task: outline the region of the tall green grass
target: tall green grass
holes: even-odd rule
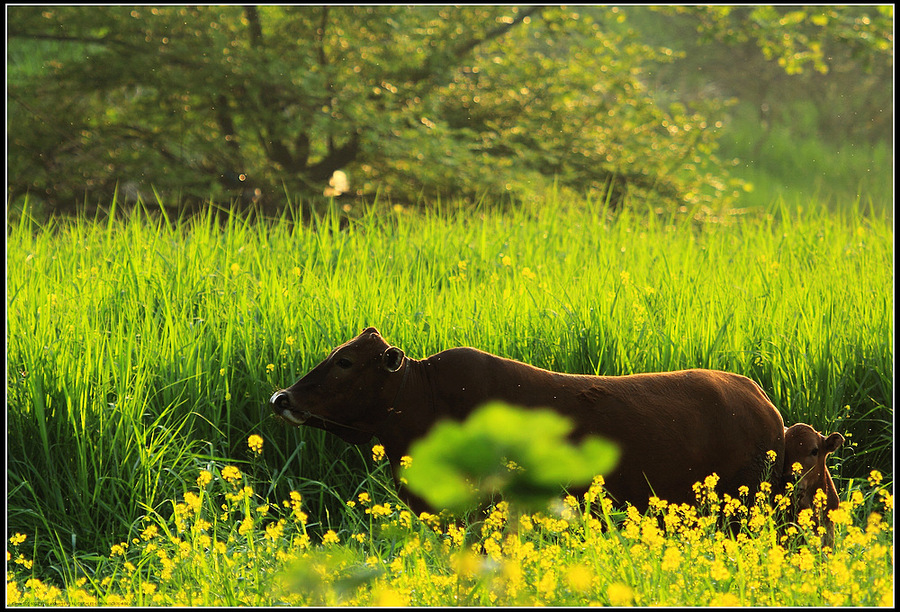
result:
[[[334,529],[351,520],[344,503],[364,490],[391,490],[383,466],[373,466],[368,449],[354,449],[320,431],[290,429],[272,417],[266,403],[272,391],[294,382],[339,344],[371,324],[414,359],[463,344],[559,371],[610,375],[703,366],[741,372],[760,382],[789,423],[805,421],[824,431],[841,431],[851,440],[832,462],[843,489],[876,468],[891,476],[893,355],[892,228],[884,213],[851,205],[833,213],[814,202],[798,209],[781,202],[748,214],[634,211],[608,219],[600,202],[561,200],[551,191],[538,204],[499,211],[442,204],[421,212],[377,203],[355,209],[348,223],[335,205],[315,214],[311,223],[295,222],[290,212],[264,223],[226,214],[171,221],[142,209],[96,222],[86,218],[37,224],[26,215],[8,230],[8,529],[37,536],[34,561],[46,574],[75,572],[66,559],[107,551],[149,512],[161,512],[193,485],[198,471],[223,462],[236,463],[270,486],[258,494],[284,499],[290,489],[302,493],[312,529]],[[267,440],[266,460],[251,463],[245,440],[254,432]]]

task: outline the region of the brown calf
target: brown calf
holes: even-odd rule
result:
[[[828,517],[828,511],[839,508],[839,497],[826,463],[827,456],[843,445],[844,439],[840,433],[832,433],[827,438],[807,424],[799,423],[785,429],[785,454],[783,478],[784,483],[795,481],[796,510],[814,509],[814,498],[817,490],[824,490],[826,497],[825,506],[817,516],[818,522],[826,528],[825,544],[832,545],[834,537],[834,525]],[[793,468],[794,463],[800,463],[799,479],[795,479]]]

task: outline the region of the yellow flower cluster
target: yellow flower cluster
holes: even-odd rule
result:
[[[260,436],[255,434],[248,437],[248,445],[251,450],[258,455],[262,454],[263,442],[263,438]]]
[[[242,475],[239,469],[233,466],[228,465],[221,469],[221,473],[222,477],[227,481],[234,486],[242,479]]]
[[[737,498],[718,494],[714,475],[697,484],[698,505],[674,504],[653,497],[646,512],[615,510],[605,495],[603,478],[597,478],[581,500],[569,495],[547,511],[525,514],[501,500],[469,523],[449,516],[424,513],[416,517],[396,501],[363,490],[344,509],[357,526],[322,529],[312,544],[300,493],[294,491],[278,505],[260,499],[237,468],[222,466],[219,481],[205,470],[197,480],[198,490],[186,492],[169,519],[148,520],[130,540],[112,546],[109,557],[97,567],[95,582],[78,579],[60,588],[30,575],[31,565],[17,549],[27,538],[18,532],[8,539],[7,602],[13,605],[119,606],[238,605],[443,606],[447,605],[760,606],[848,606],[893,604],[893,499],[880,474],[869,475],[870,492],[853,491],[829,514],[838,534],[833,547],[825,547],[812,510],[801,512],[793,523],[786,522],[779,497],[770,505],[768,489],[754,497],[744,488]],[[878,501],[882,505],[859,525],[860,512]]]
[[[381,444],[373,446],[372,450],[372,454],[373,460],[377,462],[383,460],[385,456],[385,449]]]

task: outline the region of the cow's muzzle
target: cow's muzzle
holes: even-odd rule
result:
[[[307,411],[295,412],[292,408],[292,404],[289,394],[285,391],[277,391],[270,397],[270,405],[275,413],[282,418],[292,424],[297,425],[303,425],[310,417],[311,413]]]

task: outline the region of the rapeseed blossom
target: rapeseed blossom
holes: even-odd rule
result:
[[[240,471],[238,468],[229,465],[222,468],[221,473],[222,477],[231,484],[234,485],[240,480],[242,476]]]
[[[373,460],[377,462],[383,460],[385,456],[385,450],[383,446],[379,444],[372,446],[372,454]]]
[[[785,523],[777,507],[739,490],[739,498],[722,495],[718,504],[715,477],[698,482],[697,492],[706,505],[692,506],[651,499],[647,512],[614,510],[603,490],[603,478],[597,478],[583,498],[590,511],[572,496],[543,512],[523,513],[507,502],[498,502],[470,523],[424,512],[417,517],[378,487],[360,492],[344,508],[348,518],[357,517],[353,527],[325,528],[311,533],[300,493],[293,491],[277,504],[254,495],[249,479],[233,466],[223,466],[218,481],[206,470],[197,478],[198,490],[185,492],[182,502],[172,502],[172,517],[148,519],[130,538],[114,546],[96,571],[97,584],[76,580],[62,589],[36,579],[17,548],[28,540],[20,533],[9,538],[7,596],[11,605],[171,606],[221,604],[213,593],[229,593],[235,603],[251,604],[370,606],[384,604],[420,606],[467,605],[535,606],[754,605],[889,605],[893,603],[892,495],[886,487],[867,493],[851,491],[831,515],[837,534],[833,548],[824,549],[812,508],[799,513],[793,525]],[[883,505],[859,522],[860,509],[875,502]],[[736,533],[722,527],[726,519],[735,525]],[[881,487],[883,482],[872,476],[868,484]],[[215,506],[224,498],[225,515]]]
[[[248,441],[248,445],[250,449],[258,455],[262,453],[262,449],[264,441],[262,437],[258,435],[254,434],[249,436]]]

